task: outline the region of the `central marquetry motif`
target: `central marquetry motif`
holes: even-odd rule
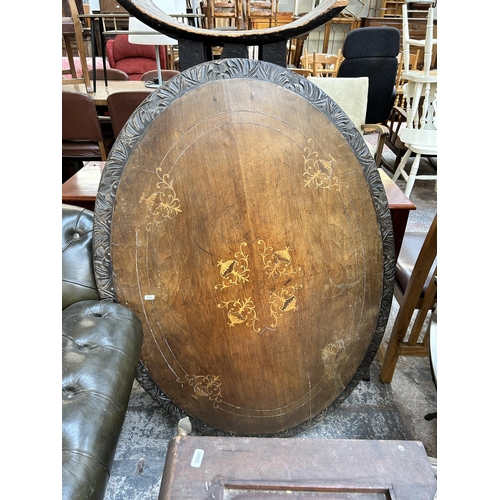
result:
[[[310,421],[350,392],[363,364],[380,342],[380,308],[385,302],[383,243],[376,205],[383,202],[383,193],[374,200],[363,169],[371,170],[373,162],[367,150],[361,164],[357,155],[363,139],[342,113],[304,79],[287,84],[280,69],[270,65],[261,73],[231,78],[226,75],[247,66],[260,71],[261,63],[234,59],[185,72],[161,88],[134,115],[115,144],[104,172],[101,195],[112,198],[112,212],[100,217],[101,200],[96,203],[97,226],[102,219],[110,226],[94,239],[98,254],[113,273],[107,277],[96,268],[100,288],[107,287],[114,299],[133,309],[140,316],[145,332],[140,364],[154,386],[151,391],[155,398],[164,398],[201,423],[223,431],[251,435],[277,434]],[[100,240],[108,238],[109,245],[101,250]],[[271,75],[283,84],[266,81]],[[331,115],[342,124],[337,128]]]
[[[215,289],[222,289],[233,286],[249,281],[249,277],[250,271],[248,267],[248,254],[244,253],[243,248],[247,246],[247,243],[242,242],[240,246],[240,250],[234,254],[234,259],[220,260],[217,264],[220,269],[220,275],[224,282],[215,285]]]
[[[220,269],[220,275],[223,279],[223,283],[216,284],[214,288],[222,290],[250,281],[250,272],[248,260],[249,255],[242,250],[249,245],[245,242],[241,242],[239,251],[234,254],[234,259],[222,260],[216,264]],[[291,249],[288,245],[284,249],[274,251],[272,246],[267,246],[263,240],[258,240],[258,246],[263,245],[263,251],[258,253],[262,257],[261,270],[270,278],[296,274],[302,268],[292,266]],[[234,327],[241,324],[252,328],[257,333],[261,331],[255,309],[255,305],[250,297],[240,297],[227,300],[222,300],[217,307],[228,309],[227,315],[229,327]],[[302,284],[294,284],[277,291],[273,290],[269,292],[270,318],[272,318],[271,327],[276,327],[278,319],[282,317],[285,312],[296,311],[298,306],[295,292],[301,288]],[[258,274],[259,268],[254,271]]]

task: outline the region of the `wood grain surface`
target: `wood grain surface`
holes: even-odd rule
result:
[[[249,60],[227,60],[187,70],[154,93],[134,114],[110,154],[96,200],[96,272],[101,293],[133,309],[142,319],[145,335],[140,363],[157,389],[185,413],[215,429],[234,434],[265,435],[285,432],[313,419],[349,394],[374,356],[387,320],[388,302],[392,294],[393,246],[389,212],[379,174],[358,132],[334,102],[313,85],[276,66]]]

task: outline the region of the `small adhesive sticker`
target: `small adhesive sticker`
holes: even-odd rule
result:
[[[201,466],[204,454],[204,450],[202,449],[196,449],[194,452],[191,463],[192,468],[193,467],[198,468]]]
[[[155,299],[155,295],[145,295],[144,298],[144,300],[146,300],[150,301]]]

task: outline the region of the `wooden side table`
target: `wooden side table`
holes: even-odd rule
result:
[[[321,499],[341,499],[354,498],[366,500],[384,499],[399,500],[432,500],[437,490],[437,483],[422,443],[417,441],[318,439],[303,440],[299,439],[177,436],[169,444],[159,496],[159,500],[242,499],[277,500],[282,498]]]
[[[101,176],[105,165],[105,161],[90,161],[62,185],[62,203],[78,206],[94,211],[96,196]]]

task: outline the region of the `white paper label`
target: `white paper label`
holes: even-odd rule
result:
[[[146,300],[150,301],[155,299],[155,295],[145,295],[144,298],[144,300]]]
[[[204,454],[204,450],[202,449],[196,449],[194,452],[192,459],[191,464],[192,467],[199,468],[201,465],[203,458]]]

